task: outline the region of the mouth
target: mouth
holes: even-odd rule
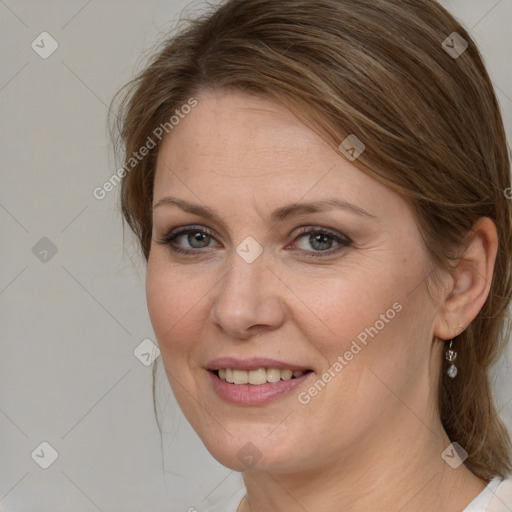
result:
[[[267,359],[237,360],[230,358],[225,358],[212,362],[206,369],[210,376],[210,380],[214,393],[224,401],[233,404],[249,406],[265,405],[276,400],[292,395],[296,389],[312,378],[315,374],[312,369]]]
[[[273,368],[261,368],[249,371],[240,369],[228,368],[222,368],[217,370],[213,370],[213,373],[221,380],[230,384],[239,385],[249,384],[255,386],[260,386],[269,383],[274,383],[282,381],[287,381],[300,378],[307,373],[311,372],[311,370],[297,370]]]

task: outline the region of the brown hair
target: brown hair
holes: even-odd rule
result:
[[[189,23],[164,43],[150,63],[130,84],[123,95],[116,126],[123,147],[126,173],[121,184],[122,215],[137,236],[146,260],[151,246],[153,183],[160,140],[143,159],[126,167],[126,162],[145,145],[158,126],[168,124],[170,116],[195,95],[208,88],[234,89],[262,95],[283,103],[322,134],[336,148],[348,134],[354,134],[366,145],[366,151],[354,164],[398,193],[409,202],[434,267],[448,269],[475,222],[483,216],[493,219],[498,229],[499,247],[489,298],[473,322],[457,338],[459,377],[451,380],[441,371],[438,405],[441,421],[450,439],[459,443],[470,454],[465,464],[484,480],[510,472],[511,443],[492,398],[489,372],[508,339],[509,327],[507,313],[512,287],[512,205],[503,192],[510,187],[510,167],[504,129],[498,103],[478,49],[469,34],[447,11],[433,0],[228,0]],[[454,46],[453,31],[469,44],[460,56],[449,54],[449,47]]]

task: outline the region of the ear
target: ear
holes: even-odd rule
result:
[[[498,238],[496,226],[490,218],[482,217],[477,221],[468,235],[464,247],[464,252],[451,272],[444,295],[444,300],[436,320],[434,332],[435,336],[443,340],[448,340],[460,334],[475,318],[483,306],[488,296],[491,285],[498,246]]]

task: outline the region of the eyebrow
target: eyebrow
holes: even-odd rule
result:
[[[318,201],[303,203],[296,203],[284,206],[277,209],[272,212],[270,218],[273,223],[284,220],[295,215],[323,212],[335,209],[340,209],[345,210],[360,216],[377,220],[377,217],[362,208],[347,201],[335,198]],[[196,204],[170,196],[161,199],[153,206],[153,210],[161,206],[166,205],[176,206],[185,211],[217,222],[222,223],[220,215],[214,210],[206,206]]]

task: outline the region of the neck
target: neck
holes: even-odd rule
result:
[[[365,512],[369,510],[410,512],[433,511],[458,512],[463,509],[484,489],[486,482],[477,477],[463,465],[454,470],[441,458],[441,454],[450,443],[440,422],[432,421],[430,425],[425,424],[410,412],[406,418],[401,418],[397,424],[373,433],[372,439],[361,439],[350,450],[322,465],[291,473],[283,473],[275,471],[249,471],[243,474],[248,494],[239,510],[243,512],[261,512],[271,510],[278,512],[301,512],[312,510],[316,512]]]

